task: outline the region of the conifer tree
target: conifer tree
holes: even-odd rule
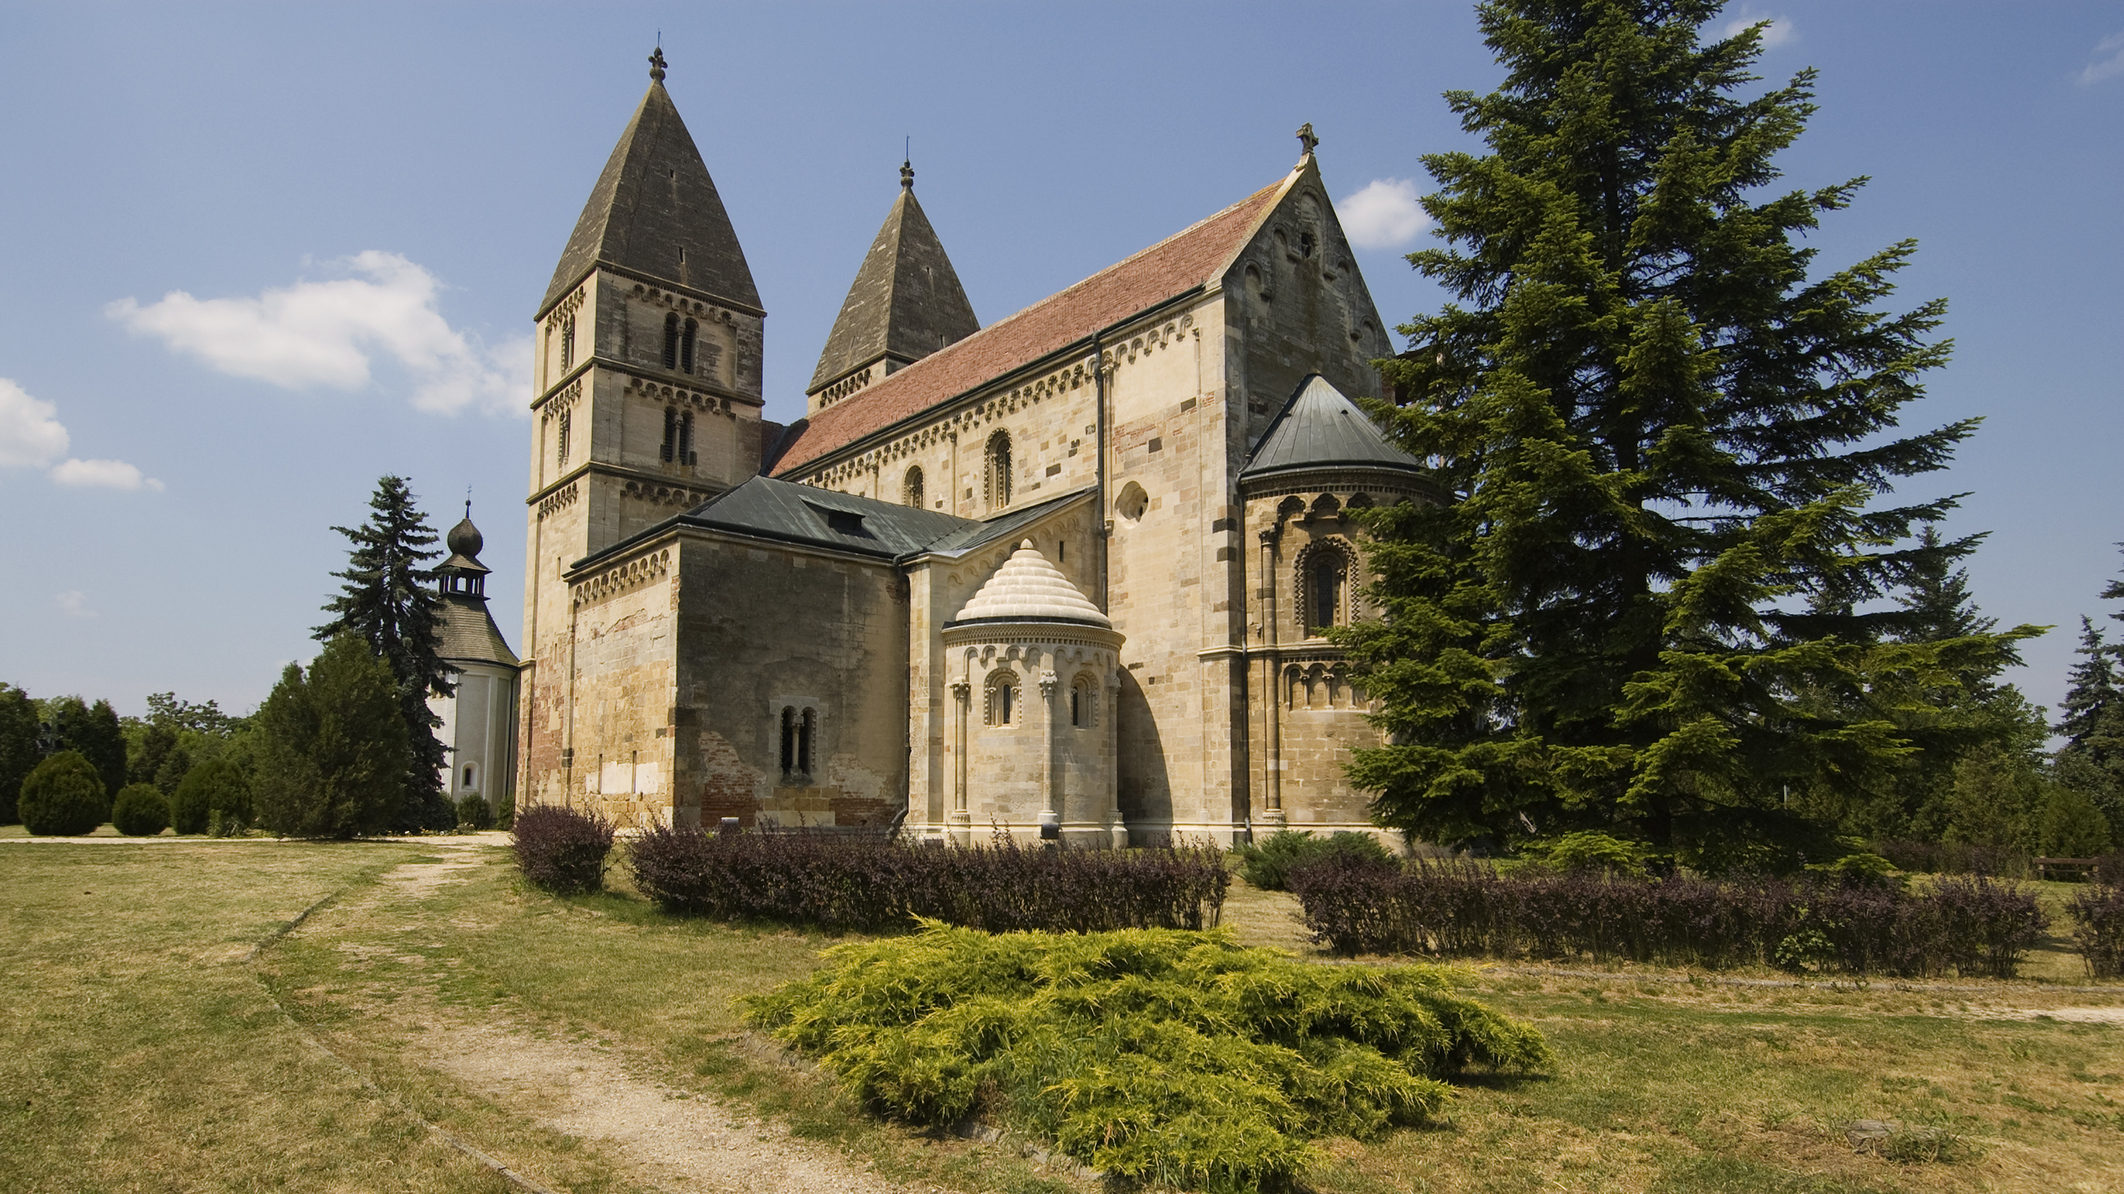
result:
[[[255,716],[260,739],[255,799],[265,827],[287,836],[345,838],[391,830],[402,813],[410,743],[400,701],[401,686],[387,664],[354,635],[334,638],[305,670],[292,663]]]
[[[435,588],[435,573],[424,565],[441,554],[435,547],[438,538],[420,511],[405,479],[390,474],[380,478],[371,499],[369,520],[358,528],[332,527],[351,541],[348,569],[333,574],[343,581],[341,593],[323,607],[334,618],[313,633],[323,643],[348,633],[367,643],[396,677],[399,707],[408,732],[409,762],[403,785],[405,806],[393,826],[403,832],[454,827],[455,815],[442,791],[441,769],[448,765],[448,752],[433,731],[442,723],[427,705],[429,694],[449,695],[453,690],[449,672],[439,656],[441,599]]]
[[[1953,498],[1889,502],[1895,482],[1943,467],[1974,421],[1900,435],[1898,418],[1948,349],[1931,338],[1945,307],[1935,300],[1898,315],[1878,309],[1915,246],[1903,241],[1843,269],[1820,274],[1798,240],[1851,201],[1864,179],[1780,193],[1775,160],[1813,113],[1811,72],[1751,95],[1761,28],[1706,40],[1720,0],[1488,0],[1477,13],[1507,77],[1495,93],[1446,96],[1487,152],[1433,154],[1424,160],[1441,189],[1424,201],[1447,245],[1409,257],[1457,300],[1401,328],[1412,348],[1388,366],[1401,402],[1378,412],[1406,449],[1437,464],[1447,503],[1381,509],[1372,523],[1383,618],[1342,635],[1391,744],[1358,752],[1351,771],[1382,821],[1442,842],[1496,841],[1598,826],[1642,837],[1705,865],[1760,865],[1823,836],[1818,801],[1887,784],[1915,745],[1905,727],[1934,691],[1996,664],[2029,630],[1901,639],[1912,620],[1893,600],[1918,560],[1907,539],[1951,509]]]
[[[46,719],[50,724],[55,750],[76,750],[95,768],[107,792],[114,792],[125,785],[127,773],[127,746],[119,718],[107,699],[99,699],[91,705],[78,696],[62,696],[46,702]]]
[[[2112,828],[2124,827],[2124,694],[2119,691],[2118,647],[2110,643],[2090,618],[2081,617],[2082,634],[2056,731],[2067,739],[2055,756],[2054,775],[2060,785],[2085,796],[2105,817]],[[2104,597],[2122,596],[2113,584]]]
[[[0,683],[0,825],[15,823],[19,818],[16,803],[21,785],[42,757],[39,741],[40,721],[36,706],[23,689],[10,684]]]

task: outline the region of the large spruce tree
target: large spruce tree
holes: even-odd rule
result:
[[[369,520],[360,527],[332,527],[351,541],[348,569],[333,574],[343,581],[341,593],[324,607],[334,618],[313,633],[323,643],[348,634],[366,643],[396,677],[399,706],[409,736],[408,769],[403,783],[404,807],[392,826],[403,832],[454,827],[455,814],[443,793],[441,772],[449,763],[448,751],[433,732],[442,723],[426,703],[430,693],[449,695],[453,690],[449,670],[439,657],[441,600],[427,562],[439,556],[436,534],[428,524],[404,478],[389,474],[380,478],[371,499]]]
[[[1410,256],[1458,300],[1401,328],[1412,348],[1389,366],[1401,403],[1380,413],[1404,447],[1436,464],[1451,501],[1381,510],[1372,525],[1383,617],[1344,634],[1391,744],[1356,753],[1352,779],[1376,792],[1379,819],[1437,841],[1495,843],[1591,826],[1641,837],[1710,867],[1786,862],[1821,838],[1820,800],[1889,783],[1917,744],[1910,729],[1940,689],[1993,669],[2019,631],[1920,638],[1897,596],[1924,555],[1952,559],[1972,543],[1910,544],[1954,504],[1947,496],[1897,504],[1887,496],[1897,481],[1944,467],[1972,421],[1903,435],[1897,421],[1948,347],[1931,338],[1945,307],[1931,301],[1899,315],[1879,309],[1915,246],[1903,241],[1839,271],[1821,272],[1799,240],[1854,197],[1862,178],[1812,190],[1776,190],[1776,158],[1813,113],[1811,71],[1780,87],[1754,88],[1761,29],[1709,37],[1720,0],[1492,0],[1479,6],[1480,25],[1508,76],[1492,94],[1448,93],[1447,100],[1488,151],[1426,157],[1440,190],[1424,201],[1447,245]]]

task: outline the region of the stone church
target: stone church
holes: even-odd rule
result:
[[[787,427],[762,418],[764,310],[736,231],[666,88],[660,50],[647,91],[592,189],[537,312],[517,799],[599,809],[623,826],[667,822],[844,826],[903,822],[918,837],[981,841],[996,830],[1087,845],[1369,827],[1366,796],[1343,777],[1350,747],[1378,739],[1326,629],[1359,613],[1366,570],[1353,508],[1430,497],[1428,476],[1350,401],[1381,392],[1373,361],[1393,352],[1321,179],[1309,125],[1290,173],[1155,245],[1002,320],[980,323],[903,165],[898,192],[860,265],[807,388],[807,415]]]

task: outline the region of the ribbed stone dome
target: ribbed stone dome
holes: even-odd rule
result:
[[[1111,620],[1038,551],[1030,540],[1025,540],[958,613],[955,622],[998,620],[1061,621],[1080,623],[1111,629]]]

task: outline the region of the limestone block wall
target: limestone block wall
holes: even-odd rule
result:
[[[950,682],[941,631],[1022,540],[1028,539],[1082,592],[1093,596],[1098,586],[1097,555],[1098,511],[1090,493],[1000,541],[955,557],[929,555],[907,564],[909,688],[909,831],[937,838],[945,834],[952,790]]]
[[[671,822],[674,766],[668,728],[675,674],[672,646],[678,593],[673,565],[675,545],[667,540],[573,577],[574,608],[569,632],[566,676],[556,685],[549,674],[547,688],[561,688],[558,705],[562,746],[559,774],[540,777],[539,797],[597,810],[623,828]]]
[[[1370,829],[1368,794],[1351,786],[1343,769],[1353,748],[1380,742],[1379,731],[1364,719],[1369,699],[1352,683],[1342,654],[1320,629],[1377,613],[1363,591],[1374,577],[1364,561],[1364,534],[1349,514],[1353,507],[1427,498],[1397,473],[1323,472],[1284,478],[1249,490],[1244,508],[1249,537],[1256,544],[1248,602],[1249,726],[1254,742],[1251,814],[1258,833],[1288,826],[1322,831]],[[1325,567],[1339,574],[1340,584],[1324,589],[1316,574]]]
[[[937,412],[934,417],[852,455],[832,461],[791,479],[831,489],[909,505],[909,482],[919,475],[922,507],[980,519],[1097,483],[1097,407],[1090,354],[1086,352],[989,388]],[[1008,439],[1011,469],[1007,502],[986,472],[990,446],[999,432]]]
[[[945,761],[950,773],[943,833],[960,844],[977,843],[1000,831],[1027,842],[1038,841],[1043,812],[1056,814],[1064,846],[1113,848],[1129,841],[1116,797],[1116,634],[1099,629],[1054,623],[998,623],[956,627],[944,633],[950,725]]]
[[[1245,746],[1233,736],[1243,697],[1234,691],[1229,655],[1240,616],[1233,599],[1237,520],[1230,507],[1221,300],[1213,294],[1175,314],[1124,330],[1106,354],[1112,423],[1108,492],[1108,614],[1125,638],[1118,694],[1119,799],[1135,841],[1146,844],[1180,834],[1229,840],[1243,796],[1235,764]]]
[[[765,817],[786,825],[882,824],[904,805],[908,771],[908,598],[906,585],[890,563],[688,530],[680,533],[675,697],[665,704],[675,745],[676,809],[681,823],[712,823],[728,815],[751,827]],[[808,754],[783,767],[783,710],[793,710],[799,737],[809,713]]]

